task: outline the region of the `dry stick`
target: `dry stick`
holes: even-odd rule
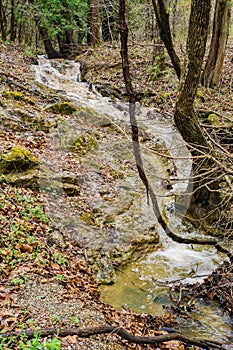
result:
[[[125,329],[120,327],[103,325],[104,326],[92,327],[84,329],[78,328],[61,329],[57,328],[50,328],[34,330],[27,330],[19,332],[15,332],[7,333],[0,334],[0,338],[19,337],[23,335],[29,339],[32,339],[37,333],[40,337],[57,336],[61,337],[72,336],[76,335],[81,338],[87,338],[94,335],[109,334],[116,334],[130,343],[141,344],[157,344],[163,342],[174,340],[179,340],[187,344],[192,345],[199,346],[205,349],[209,349],[209,347],[216,349],[223,349],[222,344],[218,342],[205,339],[198,340],[190,338],[185,336],[180,333],[173,333],[155,336],[148,337],[144,336],[135,336],[126,331]]]

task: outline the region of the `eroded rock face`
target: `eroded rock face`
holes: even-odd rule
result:
[[[156,250],[159,245],[158,224],[151,205],[147,201],[146,191],[139,178],[132,149],[130,125],[127,121],[127,107],[121,101],[110,102],[73,80],[66,79],[64,88],[62,79],[61,90],[66,92],[66,97],[60,95],[61,91],[52,95],[52,99],[44,99],[34,106],[27,101],[4,97],[5,117],[16,116],[15,123],[21,126],[18,130],[20,141],[30,145],[36,152],[40,159],[39,168],[27,168],[19,172],[6,174],[8,182],[16,186],[24,186],[39,190],[44,198],[45,211],[51,218],[54,226],[58,232],[65,233],[69,238],[79,242],[85,247],[86,257],[99,282],[108,284],[113,282],[116,269],[144,255],[145,252]],[[141,122],[150,122],[146,127],[140,124],[140,138],[142,143],[144,166],[156,191],[162,199],[168,187],[161,189],[160,179],[167,176],[167,169],[172,167],[168,158],[157,157],[155,151],[166,148],[166,144],[159,136],[165,131],[166,137],[170,137],[168,144],[172,144],[172,149],[181,149],[176,144],[173,135],[174,131],[163,119],[159,120],[156,113],[144,111],[142,115],[138,105],[136,111]],[[36,127],[36,122],[39,118],[42,123],[41,127]],[[44,130],[46,121],[50,121]],[[50,103],[51,101],[55,103],[52,108]],[[43,96],[47,93],[44,87]],[[24,130],[29,130],[25,136]],[[41,138],[44,142],[41,147]],[[70,105],[75,107],[70,110]]]
[[[98,114],[91,109],[79,107],[73,116],[59,117],[57,125],[50,128],[51,143],[45,151],[40,160],[29,165],[23,165],[17,171],[10,171],[4,175],[9,184],[20,187],[27,187],[38,190],[45,196],[45,209],[53,220],[58,228],[67,233],[71,238],[81,242],[85,246],[87,260],[100,283],[108,284],[114,281],[116,268],[125,265],[141,256],[147,251],[155,250],[159,243],[156,219],[151,208],[147,203],[146,194],[137,173],[132,152],[129,131],[125,129],[125,135],[122,128],[114,123],[111,116]],[[58,119],[51,113],[50,118]],[[37,135],[36,129],[33,134]],[[28,157],[30,153],[25,152]],[[20,115],[24,115],[21,111]]]

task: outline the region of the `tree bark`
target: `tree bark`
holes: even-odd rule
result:
[[[3,6],[3,2],[4,1],[0,0],[0,27],[2,39],[4,42],[7,38],[7,25],[6,21],[5,10]]]
[[[16,22],[15,13],[15,1],[13,0],[11,0],[11,10],[10,27],[10,39],[11,41],[15,41],[16,37],[16,25],[15,20]]]
[[[209,53],[208,57],[202,77],[202,83],[204,86],[214,88],[212,87],[218,86],[221,79],[226,47],[228,35],[231,12],[229,2],[220,0],[216,0],[212,36]]]
[[[91,7],[91,34],[90,32],[91,39],[91,43],[93,47],[97,46],[100,42],[100,38],[99,21],[99,0],[92,0]]]
[[[152,0],[153,5],[159,29],[160,35],[161,38],[166,48],[169,55],[177,76],[179,80],[180,79],[181,73],[181,69],[180,60],[174,49],[172,37],[170,28],[169,19],[169,15],[164,0]]]
[[[54,48],[52,43],[50,39],[47,31],[44,27],[39,24],[38,25],[38,31],[43,41],[46,53],[49,59],[58,58],[62,58],[62,54],[56,50]]]
[[[205,50],[208,32],[211,4],[211,0],[192,0],[188,35],[187,42],[187,53],[185,58],[181,80],[180,81],[174,115],[175,124],[177,128],[186,142],[197,149],[199,151],[209,153],[210,147],[199,124],[197,116],[194,110],[194,104],[196,93],[200,78],[201,71]],[[195,149],[192,150],[193,155],[198,155]]]
[[[224,225],[225,227],[226,222],[222,214],[226,209],[221,200],[221,191],[218,178],[222,172],[221,165],[221,159],[216,161],[220,163],[220,167],[206,177],[205,172],[216,168],[216,164],[213,158],[218,156],[206,138],[204,132],[199,123],[197,115],[194,109],[194,104],[197,88],[199,83],[206,45],[211,6],[211,0],[192,0],[188,35],[187,42],[187,52],[185,60],[174,113],[175,124],[184,139],[190,147],[191,152],[194,157],[193,164],[194,168],[195,181],[193,184],[193,193],[188,211],[192,217],[198,220],[198,225],[207,226],[212,226],[213,230],[216,230],[218,226]],[[199,161],[195,157],[202,155],[203,159]]]

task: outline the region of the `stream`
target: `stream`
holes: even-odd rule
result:
[[[164,313],[164,308],[172,303],[169,297],[169,288],[177,279],[184,283],[193,283],[202,279],[213,271],[217,265],[221,263],[225,257],[219,254],[212,247],[192,246],[173,242],[154,220],[152,209],[148,204],[144,193],[139,204],[145,217],[141,223],[141,215],[136,212],[133,206],[131,215],[136,223],[134,230],[142,229],[145,221],[150,229],[152,225],[160,238],[160,248],[141,255],[139,260],[130,262],[124,269],[119,271],[114,284],[101,287],[103,301],[111,304],[119,310],[123,306],[132,308],[138,312],[149,313],[155,315]],[[141,149],[146,174],[157,197],[161,211],[174,231],[180,235],[198,236],[198,232],[188,223],[184,224],[180,215],[176,215],[175,203],[180,197],[183,204],[183,215],[189,203],[190,184],[189,180],[192,175],[192,164],[189,152],[180,136],[174,127],[171,120],[165,115],[160,115],[154,110],[137,105],[136,116],[140,130],[142,130],[142,140]],[[81,82],[80,69],[79,63],[73,61],[57,60],[48,60],[42,56],[38,58],[38,65],[33,66],[36,81],[54,90],[77,106],[92,108],[97,113],[106,117],[127,136],[130,128],[127,104],[116,99],[112,100],[107,97],[103,97],[96,91],[94,86]],[[206,337],[223,342],[226,349],[233,349],[232,320],[213,302],[206,304],[201,300],[197,300],[195,310],[187,320],[180,318],[177,328],[187,335]],[[109,232],[108,243],[105,236],[97,232],[96,228],[92,226],[81,238],[89,246],[101,245],[107,249],[109,244],[125,244],[126,236],[131,234],[116,220],[115,228]],[[43,160],[52,167],[55,172],[59,173],[62,169],[66,151],[63,147],[57,148],[57,138],[64,139],[59,133],[68,132],[63,129],[56,130],[51,129],[50,135],[51,141],[51,146]],[[134,193],[139,186],[133,178],[128,178],[127,186],[119,182],[119,197],[122,190],[127,193],[119,201],[126,201],[128,187],[135,185]],[[89,187],[90,192],[97,193],[95,181],[97,163]],[[165,163],[158,154],[163,150],[172,158]],[[51,196],[51,201],[46,201],[46,208],[50,216],[53,215]],[[80,232],[80,228],[73,217],[72,228],[74,232]],[[103,209],[111,213],[115,204],[109,201],[108,208]],[[105,154],[108,150],[99,146],[99,153]],[[168,178],[172,183],[172,188],[168,188],[165,184]],[[61,208],[57,218],[64,216]],[[74,121],[69,133],[76,128]],[[129,151],[132,157],[132,149],[129,141]],[[137,201],[132,196],[135,206]],[[108,144],[109,150],[112,144]]]

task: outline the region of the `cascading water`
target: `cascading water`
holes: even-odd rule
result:
[[[125,304],[139,311],[144,311],[152,313],[162,312],[162,304],[166,304],[166,297],[168,290],[165,281],[172,281],[182,278],[192,283],[193,279],[188,279],[189,274],[202,275],[208,275],[222,261],[223,257],[217,254],[214,248],[206,248],[174,243],[161,228],[157,226],[162,245],[161,249],[146,256],[143,260],[133,263],[126,268],[123,273],[119,273],[118,279],[114,285],[103,287],[102,294],[105,301],[112,303],[117,307]],[[187,234],[198,235],[193,228],[183,225],[182,220],[176,214],[174,210],[175,198],[186,193],[187,199],[185,206],[187,206],[189,197],[186,192],[192,172],[192,164],[189,152],[186,146],[169,119],[149,109],[137,105],[137,119],[139,128],[149,135],[154,144],[158,143],[164,147],[172,158],[170,165],[174,169],[164,169],[156,159],[155,155],[142,144],[142,152],[145,170],[154,191],[158,197],[159,207],[169,221],[171,228],[180,234]],[[91,108],[102,115],[109,116],[112,121],[122,129],[129,127],[128,106],[118,100],[113,100],[102,96],[87,84],[80,82],[80,66],[77,62],[61,60],[50,60],[40,57],[37,65],[34,66],[36,81],[54,89],[78,106],[86,106]],[[224,340],[230,335],[232,322],[215,307],[205,313],[206,307],[201,310],[208,323],[214,316],[215,320],[215,327],[219,327],[219,332],[214,332]],[[57,147],[52,148],[44,158],[48,162],[52,163],[52,158],[56,159],[56,168],[59,172],[62,167],[62,158],[64,150],[58,155]],[[175,171],[172,187],[169,191],[161,183],[166,177],[168,172]],[[198,322],[194,320],[191,328],[198,328],[208,335],[208,326],[196,327]],[[214,331],[210,329],[209,335],[213,336]],[[145,212],[147,206],[145,197]],[[52,134],[51,139],[56,138]]]

